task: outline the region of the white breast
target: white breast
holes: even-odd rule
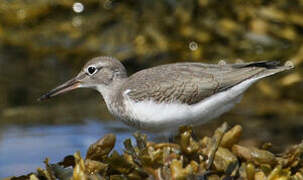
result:
[[[231,109],[234,105],[240,101],[242,93],[253,83],[258,79],[251,79],[243,82],[225,91],[218,93],[207,98],[196,104],[192,105],[183,104],[179,103],[156,103],[153,101],[133,102],[126,94],[131,91],[127,89],[124,93],[124,101],[129,118],[130,119],[140,125],[140,129],[153,130],[174,129],[181,125],[190,124],[200,124],[214,118]]]

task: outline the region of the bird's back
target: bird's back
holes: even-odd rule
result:
[[[152,100],[159,103],[164,102],[168,103],[173,102],[178,102],[191,105],[199,102],[205,98],[234,86],[250,78],[261,78],[292,68],[291,66],[279,66],[276,61],[263,62],[257,62],[233,64],[215,64],[193,63],[181,63],[162,65],[140,71],[132,75],[124,85],[121,91],[129,90],[128,95],[131,99],[135,101]]]

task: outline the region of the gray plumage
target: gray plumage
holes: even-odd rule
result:
[[[179,63],[163,65],[142,70],[128,77],[124,66],[116,59],[109,57],[97,57],[88,62],[77,76],[47,93],[40,98],[40,100],[46,99],[70,90],[82,87],[86,87],[93,88],[99,91],[102,95],[110,112],[118,119],[133,127],[150,130],[160,130],[190,123],[194,124],[203,122],[216,117],[229,110],[240,100],[243,92],[253,83],[262,78],[293,68],[291,63],[280,65],[275,61],[265,61],[231,64]]]
[[[287,66],[279,66],[276,62],[272,61],[270,62],[255,62],[236,64],[226,64],[222,65],[218,64],[190,63],[180,63],[163,65],[143,70],[136,73],[129,77],[127,81],[122,85],[121,92],[128,89],[131,90],[128,94],[129,97],[135,101],[152,100],[159,103],[164,102],[170,103],[171,102],[177,102],[189,104],[189,105],[197,103],[201,101],[205,98],[234,86],[239,83],[252,77],[265,76],[289,69]]]

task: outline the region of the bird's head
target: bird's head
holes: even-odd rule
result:
[[[107,90],[109,86],[111,86],[115,81],[128,77],[125,69],[121,62],[111,57],[107,57],[103,56],[104,57],[97,57],[92,59],[84,65],[82,69],[75,77],[55,88],[50,91],[39,98],[38,100],[43,100],[48,99],[52,97],[77,88],[92,88],[96,89],[101,92]]]

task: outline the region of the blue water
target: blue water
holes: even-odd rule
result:
[[[74,125],[43,125],[26,127],[22,126],[9,126],[0,128],[0,178],[11,176],[15,176],[27,174],[34,171],[39,167],[44,167],[43,162],[47,156],[52,164],[63,159],[67,155],[75,153],[76,151],[80,151],[82,156],[84,157],[89,146],[101,137],[108,133],[117,133],[115,149],[121,152],[123,148],[123,141],[132,134],[127,127],[120,122],[114,121],[107,122],[87,121],[83,124]]]

